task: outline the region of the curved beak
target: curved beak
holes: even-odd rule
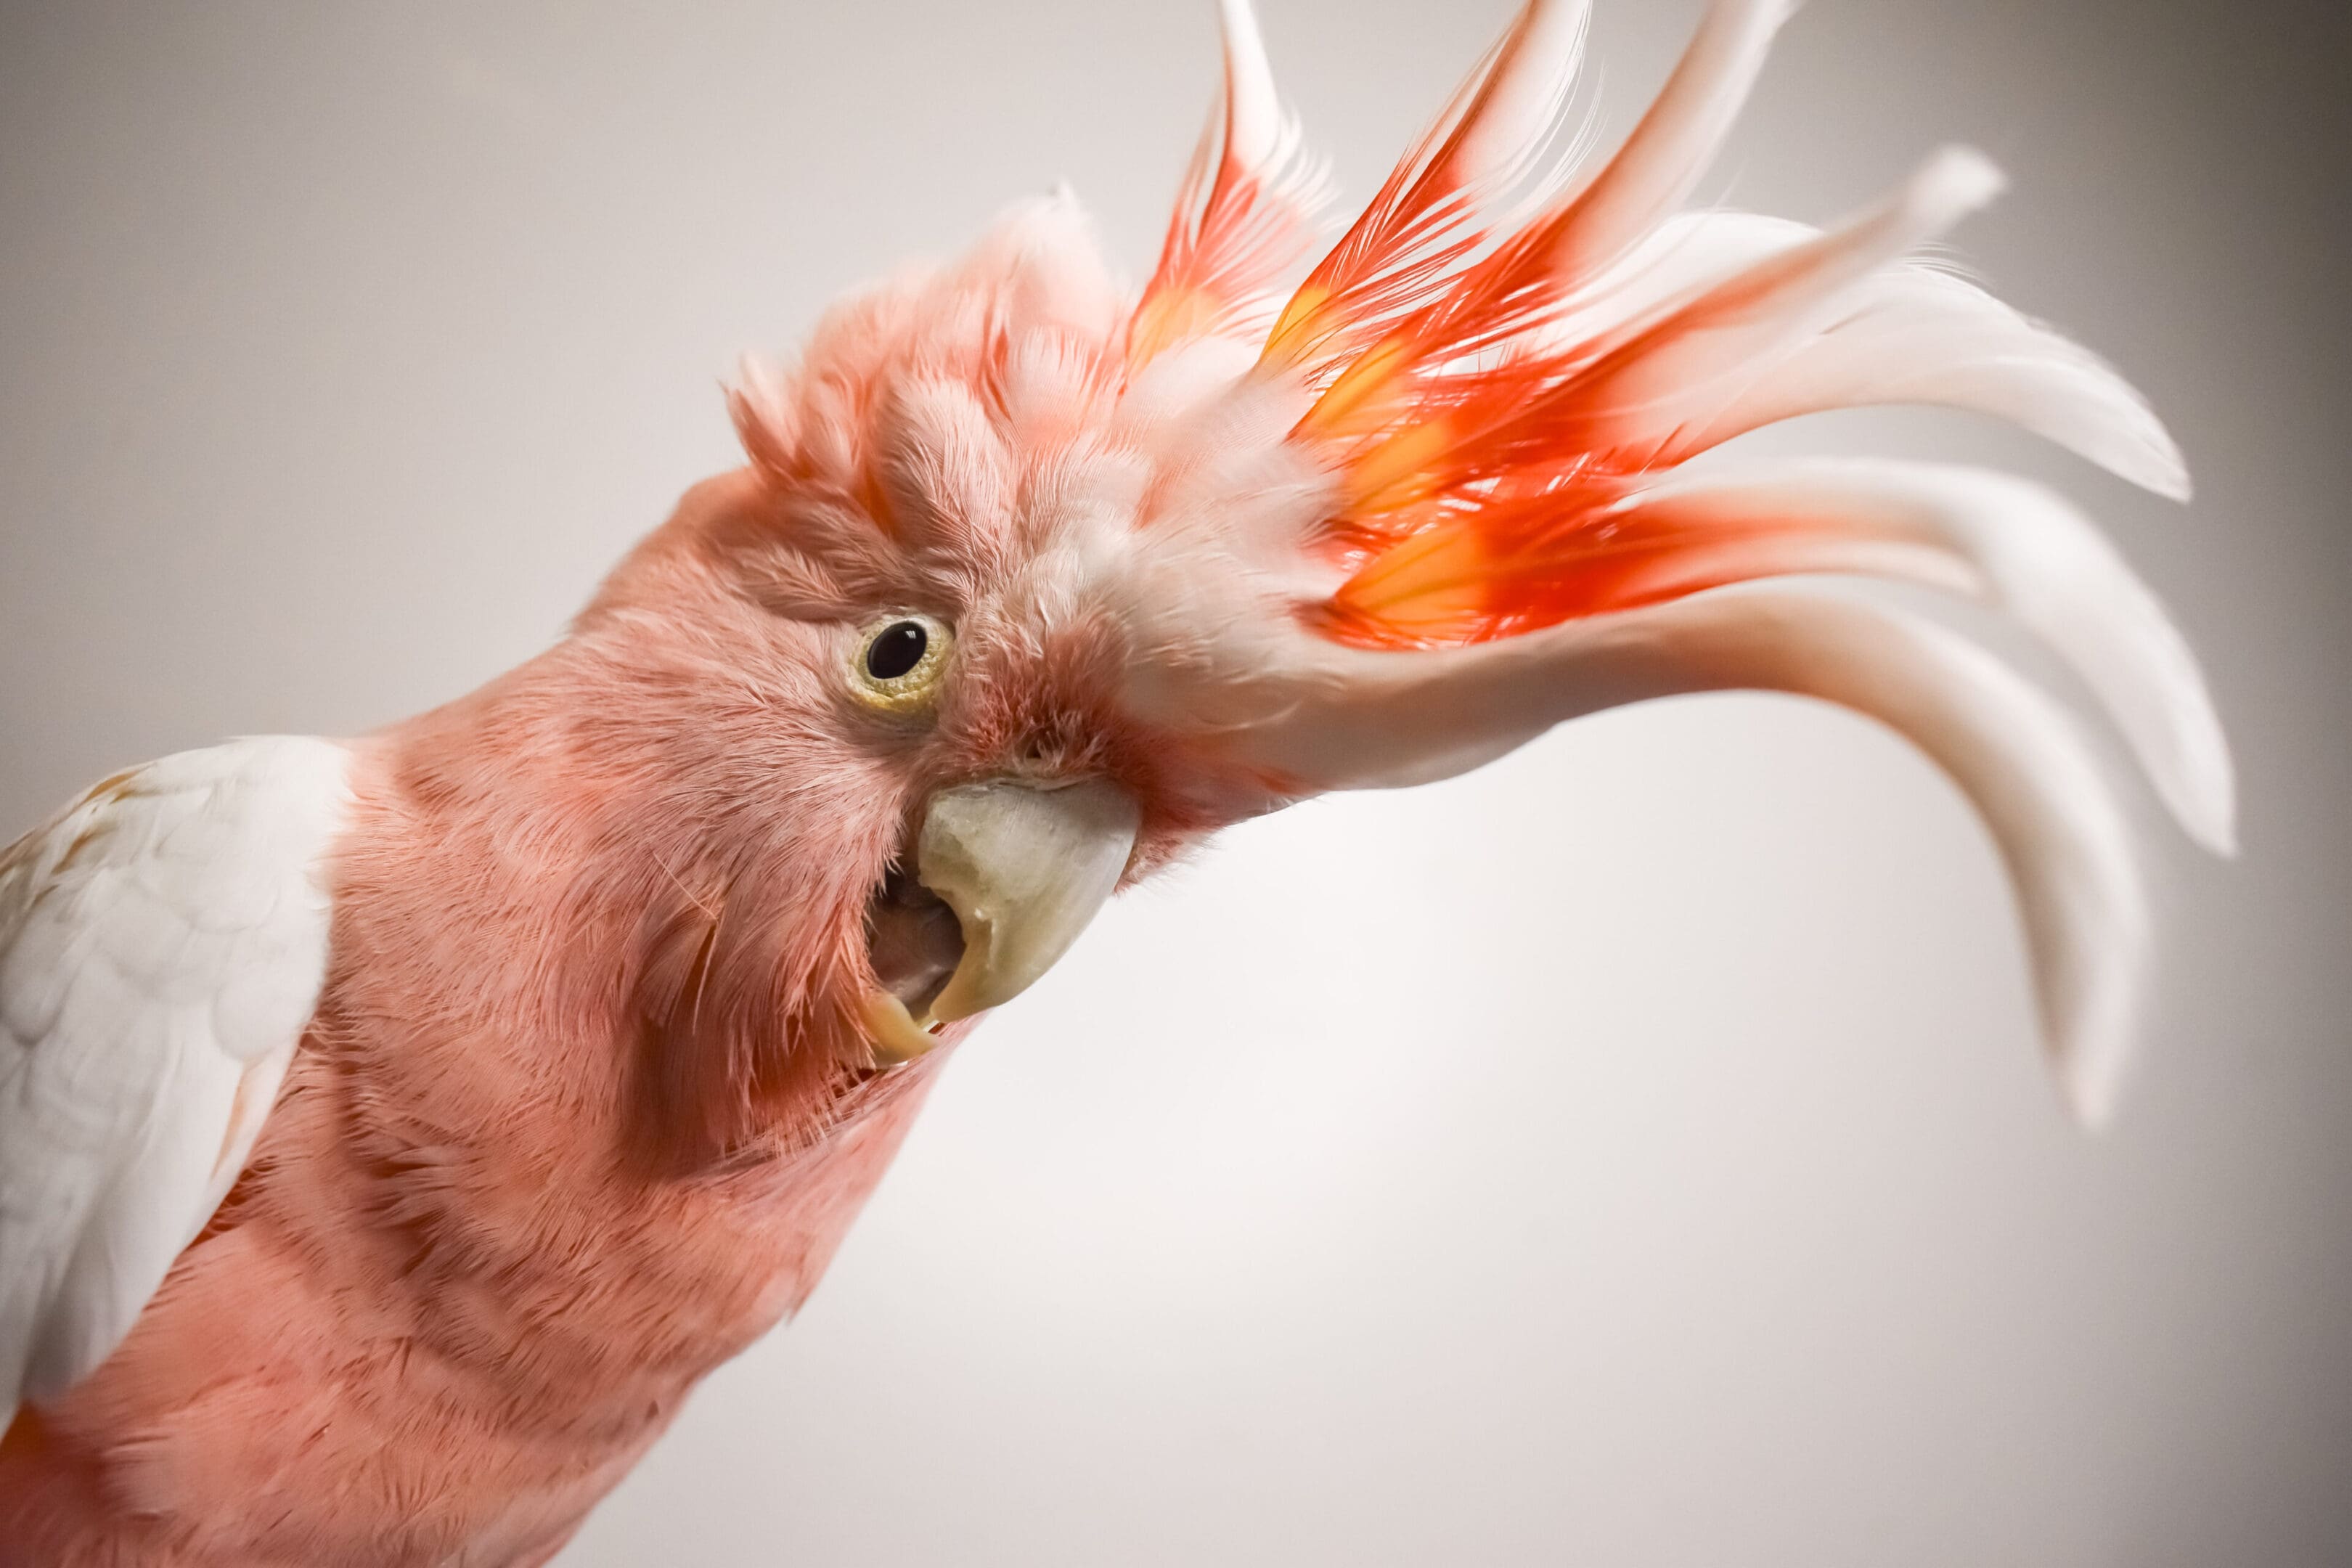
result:
[[[1066,952],[1119,882],[1139,826],[1139,808],[1125,791],[1100,780],[1057,785],[1000,780],[943,790],[929,802],[917,840],[913,879],[920,890],[901,888],[892,908],[904,921],[942,925],[950,912],[961,948],[942,984],[922,973],[866,994],[864,1018],[878,1060],[906,1061],[930,1049],[942,1025],[998,1006],[1025,990]]]

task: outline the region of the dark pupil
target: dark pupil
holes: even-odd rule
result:
[[[865,662],[869,675],[877,679],[887,680],[901,677],[915,668],[925,653],[929,636],[919,624],[910,621],[900,621],[886,628],[877,636],[867,648]]]

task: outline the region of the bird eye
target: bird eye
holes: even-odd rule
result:
[[[918,665],[928,649],[929,635],[921,623],[904,619],[887,626],[866,646],[865,670],[874,679],[886,681],[904,677]]]
[[[866,704],[892,712],[915,712],[927,706],[942,674],[953,635],[942,622],[919,612],[898,610],[871,624],[861,633],[852,662],[853,689]]]

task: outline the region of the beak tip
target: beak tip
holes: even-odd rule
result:
[[[877,1066],[894,1066],[926,1056],[939,1042],[938,1030],[942,1021],[935,1019],[919,1023],[898,997],[887,992],[877,990],[866,992],[859,1006],[867,1041]]]

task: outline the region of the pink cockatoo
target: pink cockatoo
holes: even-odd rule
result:
[[[865,292],[824,318],[793,371],[747,370],[729,399],[750,463],[703,483],[616,568],[561,643],[477,692],[361,740],[249,739],[124,770],[5,851],[0,879],[0,1564],[492,1564],[544,1563],[663,1430],[692,1386],[805,1300],[957,1040],[1059,958],[1101,903],[1220,827],[1322,792],[1415,784],[1480,766],[1576,715],[1670,693],[1755,688],[1839,702],[1910,736],[1975,802],[2014,881],[2049,1054],[2073,1108],[2094,1121],[2109,1107],[2150,937],[2132,835],[2075,719],[2007,663],[1911,609],[1759,580],[1830,574],[1923,585],[2001,611],[2071,666],[2191,837],[2226,853],[2234,810],[2228,754],[2191,657],[2149,592],[2066,501],[1976,469],[1878,461],[1683,464],[1761,425],[1827,407],[1908,401],[2000,415],[2158,492],[2186,495],[2180,458],[2144,402],[2100,362],[1916,253],[2000,186],[1982,156],[1943,151],[1885,202],[1827,231],[1734,211],[1678,211],[1724,138],[1791,0],[1717,0],[1654,105],[1606,161],[1554,155],[1585,28],[1583,0],[1532,0],[1348,231],[1300,278],[1318,181],[1277,102],[1244,0],[1224,0],[1224,90],[1147,285],[1116,286],[1067,198],[1018,207],[957,265]]]

